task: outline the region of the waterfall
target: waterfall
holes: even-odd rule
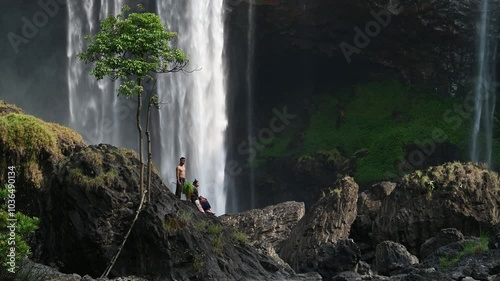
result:
[[[248,143],[251,144],[253,140],[251,140],[254,128],[253,121],[253,78],[254,62],[253,64],[255,49],[255,41],[254,39],[255,33],[254,12],[255,6],[250,3],[248,5],[248,14],[247,45],[247,53],[246,82],[247,105],[246,107],[247,121],[247,125]],[[253,163],[250,163],[249,185],[250,189],[250,208],[253,209],[256,207],[255,180],[255,166]],[[248,159],[252,162],[256,159]]]
[[[215,213],[219,215],[225,213],[226,205],[226,191],[224,187],[224,174],[226,157],[225,142],[225,131],[227,126],[225,72],[223,58],[224,28],[223,23],[223,0],[202,1],[198,0],[163,0],[157,2],[157,8],[163,22],[167,23],[169,29],[178,33],[178,37],[173,44],[184,50],[191,60],[188,69],[197,69],[190,74],[174,73],[160,75],[157,85],[160,101],[166,103],[159,112],[161,152],[161,171],[165,182],[174,192],[175,186],[175,168],[178,164],[181,156],[186,157],[186,180],[193,181],[196,177],[200,182],[200,194],[208,198]]]
[[[496,89],[494,83],[496,52],[496,47],[491,40],[489,0],[483,0],[480,22],[479,22],[477,34],[478,45],[477,50],[478,70],[475,89],[475,103],[474,122],[472,135],[471,152],[471,160],[474,162],[486,162],[491,168],[492,159],[493,120],[496,100],[495,95]]]
[[[86,43],[84,39],[86,35],[95,34],[99,29],[99,22],[112,14],[117,14],[122,4],[122,0],[113,1],[105,0],[96,1],[92,0],[67,1],[68,21],[68,37],[67,47],[68,69],[67,76],[68,86],[70,121],[70,126],[81,134],[87,142],[92,144],[105,143],[111,143],[118,146],[122,145],[118,118],[119,110],[114,84],[106,79],[98,81],[89,74],[90,66],[86,65],[77,58],[78,53],[84,50]],[[99,8],[99,14],[94,12]]]

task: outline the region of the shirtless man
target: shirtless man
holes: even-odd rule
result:
[[[176,168],[176,177],[177,181],[175,194],[180,200],[181,196],[183,187],[186,177],[185,172],[185,157],[182,157],[181,156],[179,165]]]

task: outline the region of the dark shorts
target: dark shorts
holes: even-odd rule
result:
[[[203,200],[201,203],[201,205],[205,212],[206,211],[208,210],[211,209],[211,207],[208,201],[209,200]]]
[[[180,178],[181,185],[177,184],[176,185],[176,189],[175,193],[176,197],[181,198],[183,186],[185,181],[185,178]]]

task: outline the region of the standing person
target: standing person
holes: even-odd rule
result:
[[[185,161],[186,163],[185,157],[182,157],[181,156],[179,165],[176,168],[176,179],[177,181],[175,194],[179,199],[181,198],[183,186],[186,178],[185,167]]]

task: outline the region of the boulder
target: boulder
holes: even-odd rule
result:
[[[500,249],[500,232],[497,233],[492,235],[489,239],[488,247],[491,249]]]
[[[420,259],[424,259],[435,251],[442,246],[443,246],[459,241],[464,240],[464,237],[462,233],[456,229],[452,228],[443,229],[435,236],[425,241],[422,245],[420,249]]]
[[[475,164],[454,162],[434,167],[406,175],[388,197],[384,199],[381,207],[372,227],[372,238],[375,243],[379,243],[385,240],[390,240],[404,244],[412,253],[417,254],[422,244],[428,239],[436,235],[442,228],[455,228],[467,235],[478,235],[484,230],[491,229],[500,222],[500,199],[498,174]]]
[[[418,263],[418,258],[408,252],[406,248],[401,244],[390,241],[385,241],[377,245],[376,250],[376,262],[378,274],[387,275],[391,276],[391,273],[397,270],[403,269],[411,265]]]
[[[327,243],[320,246],[317,257],[313,260],[310,260],[308,264],[309,268],[303,269],[306,271],[317,271],[325,280],[329,280],[339,272],[350,271],[355,271],[361,256],[359,249],[352,239],[341,239],[333,243]]]
[[[357,217],[352,226],[351,237],[358,241],[366,241],[370,239],[370,235],[373,222],[376,217],[384,199],[391,194],[396,187],[396,183],[388,182],[382,182],[373,185],[359,195],[357,206]]]
[[[133,151],[102,144],[97,146],[80,146],[68,150],[66,155],[60,153],[58,162],[51,162],[51,173],[43,174],[40,190],[34,190],[27,185],[19,186],[19,194],[34,202],[29,209],[30,214],[40,218],[40,223],[33,247],[36,262],[55,265],[66,275],[58,277],[58,281],[77,281],[82,276],[96,278],[102,274],[119,248],[135,216],[140,200],[138,189],[139,183],[139,161]],[[222,225],[219,219],[199,213],[193,205],[177,199],[162,182],[157,174],[153,172],[151,182],[152,201],[146,203],[135,224],[125,245],[110,274],[110,278],[133,275],[150,280],[191,280],[195,279],[212,280],[242,280],[285,279],[294,277],[293,271],[288,267],[280,264],[270,257],[256,251],[232,228]]]
[[[295,270],[299,272],[312,271],[316,271],[324,266],[317,261],[319,254],[323,255],[325,261],[329,260],[329,253],[335,252],[335,247],[337,240],[348,238],[351,225],[356,217],[356,207],[358,196],[358,186],[351,177],[345,177],[337,182],[331,190],[311,208],[311,209],[298,223],[293,229],[289,238],[283,242],[279,255],[285,261]],[[329,275],[334,273],[329,270]]]
[[[41,241],[52,241],[42,243],[40,260],[46,264],[60,264],[63,271],[96,277],[102,273],[116,252],[131,224],[139,204],[139,162],[134,152],[105,145],[79,148],[62,162],[48,189],[40,199],[41,212]],[[112,277],[135,275],[149,279],[171,279],[182,280],[200,279],[207,280],[224,280],[281,278],[294,275],[291,270],[278,264],[270,257],[258,253],[239,236],[233,228],[223,226],[218,218],[207,216],[197,211],[193,205],[177,199],[161,181],[157,174],[153,173],[151,186],[152,200],[146,204],[133,228],[127,241],[110,275]]]
[[[291,230],[305,214],[305,208],[304,203],[296,202],[286,202],[266,207],[262,209],[256,209],[240,213],[221,216],[221,221],[229,225],[237,227],[241,231],[246,234],[251,242],[269,243],[276,248],[283,241],[287,239],[290,235]]]

